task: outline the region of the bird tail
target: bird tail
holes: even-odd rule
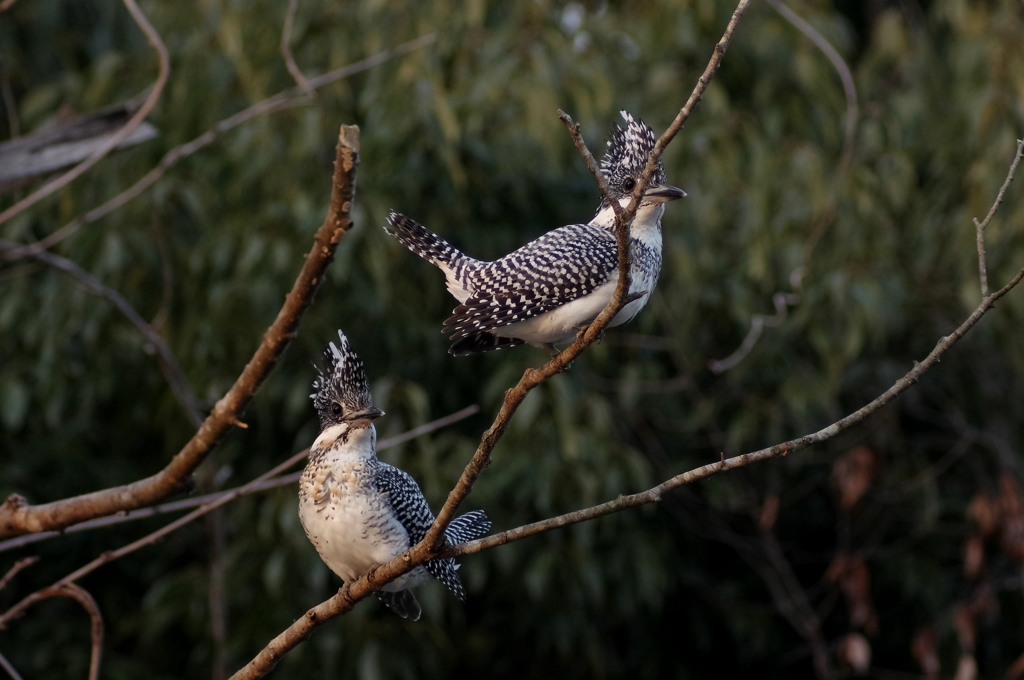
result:
[[[490,530],[491,524],[483,510],[476,510],[462,515],[452,520],[446,529],[445,534],[446,540],[449,545],[454,545],[478,538],[486,534]],[[459,567],[452,558],[442,558],[429,561],[426,565],[428,572],[440,581],[461,601],[465,601],[465,592],[457,572]]]
[[[451,521],[445,531],[446,540],[451,545],[455,545],[480,538],[490,530],[491,524],[483,510],[475,510],[459,516]]]
[[[449,353],[454,356],[466,356],[472,354],[501,349],[523,344],[522,339],[502,337],[486,332],[479,332],[463,335],[464,331],[459,326],[460,318],[453,316],[444,323],[444,331],[452,334],[453,343],[449,349]]]
[[[411,251],[427,261],[440,267],[454,268],[456,262],[463,259],[467,259],[460,251],[440,237],[413,220],[398,212],[391,211],[388,216],[389,227],[384,227],[385,231],[404,245]]]
[[[385,604],[397,614],[403,618],[410,619],[414,621],[419,620],[422,612],[421,607],[410,589],[393,592],[378,590],[376,594],[379,600]]]

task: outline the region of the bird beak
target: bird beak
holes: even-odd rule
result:
[[[644,194],[644,199],[662,203],[684,198],[687,194],[683,190],[673,186],[667,185],[655,185],[648,188]]]
[[[383,411],[375,407],[369,407],[360,411],[350,414],[346,419],[352,428],[361,428],[369,426],[374,420],[386,414]]]

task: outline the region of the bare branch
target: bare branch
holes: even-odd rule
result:
[[[198,428],[203,422],[203,417],[198,400],[180,364],[166,342],[119,292],[103,284],[99,279],[70,260],[45,251],[31,253],[37,259],[64,272],[76,280],[86,290],[105,299],[127,318],[143,337],[155,350],[159,357],[161,369],[173,393],[186,412],[193,425]],[[18,245],[8,240],[0,239],[0,249]]]
[[[0,667],[10,676],[11,680],[23,680],[22,676],[15,669],[1,653],[0,655]],[[13,3],[13,0],[5,0],[5,3],[0,4],[0,12],[5,9],[4,4]]]
[[[218,402],[194,436],[163,470],[152,476],[129,484],[33,507],[20,496],[12,495],[0,507],[0,538],[60,528],[86,520],[150,505],[181,488],[187,478],[232,426],[275,365],[296,331],[304,313],[321,283],[339,242],[351,226],[350,212],[355,190],[355,176],[359,150],[358,127],[342,126],[339,137],[330,205],[326,219],[315,236],[314,243],[294,284],[276,318],[265,334],[262,342],[232,387]]]
[[[295,15],[298,7],[298,0],[289,0],[289,6],[285,18],[279,50],[289,72],[300,88],[311,98],[316,98],[316,92],[298,66],[291,51],[290,44]]]
[[[48,249],[75,234],[79,229],[100,219],[131,201],[156,183],[169,169],[180,161],[215,141],[219,135],[261,115],[283,110],[295,105],[295,97],[302,95],[302,89],[296,86],[283,91],[222,120],[198,137],[167,152],[156,166],[133,185],[100,206],[73,220],[48,236],[35,242],[7,250],[0,248],[0,258],[15,259]],[[313,78],[308,81],[313,88],[319,88],[378,66],[396,57],[422,48],[436,42],[436,34],[431,33],[383,51],[354,63]]]
[[[9,621],[19,616],[31,605],[48,596],[49,592],[72,583],[102,566],[147,545],[151,545],[178,528],[248,492],[259,483],[276,475],[300,461],[308,454],[308,449],[294,455],[244,486],[228,493],[223,494],[217,499],[198,508],[192,512],[139,539],[116,550],[107,552],[46,588],[28,595],[0,616],[0,630]]]
[[[775,458],[831,439],[867,418],[891,402],[903,392],[916,383],[923,374],[941,360],[942,356],[979,321],[995,302],[1019,284],[1024,277],[1024,268],[1003,287],[984,300],[961,325],[949,335],[941,338],[928,356],[914,367],[882,394],[858,410],[817,432],[766,448],[717,461],[678,475],[644,492],[619,497],[612,501],[492,535],[441,551],[440,555],[450,557],[477,552],[559,527],[567,526],[637,506],[660,501],[665,493],[685,484],[725,471],[743,467],[752,463]]]
[[[40,558],[36,556],[30,556],[17,561],[0,580],[0,590],[2,590],[14,577],[18,572],[39,561]]]
[[[18,548],[28,544],[74,532],[98,528],[207,505],[231,495],[229,501],[240,496],[264,491],[296,483],[301,475],[300,471],[277,477],[263,478],[237,488],[171,502],[112,516],[98,518],[79,523],[61,531],[49,531],[17,537],[0,542],[0,552]],[[399,435],[383,439],[377,445],[377,452],[392,448],[412,439],[452,424],[479,412],[478,405],[472,405],[447,416],[431,421]],[[308,454],[308,447],[288,460],[297,462]],[[287,469],[291,465],[285,465],[274,469]],[[1,588],[6,581],[0,581]],[[210,505],[209,509],[220,506]]]
[[[715,373],[721,373],[734,367],[746,357],[756,344],[760,337],[764,327],[777,327],[785,321],[787,314],[788,306],[796,304],[800,298],[799,294],[779,292],[772,296],[775,309],[775,315],[757,314],[753,315],[750,329],[740,346],[729,356],[721,360],[709,360],[709,369]]]
[[[809,39],[825,54],[839,75],[847,102],[847,108],[844,125],[844,145],[839,174],[843,174],[852,157],[852,153],[859,113],[858,96],[851,70],[837,50],[829,43],[819,31],[780,0],[766,0],[774,9]]]
[[[89,615],[91,623],[91,656],[90,661],[89,680],[98,680],[104,633],[104,626],[101,613],[95,600],[86,590],[75,584],[57,584],[33,594],[33,602],[52,597],[67,597],[75,600],[84,608]],[[11,616],[5,615],[0,618],[0,631],[4,628],[6,623],[24,611],[19,610]],[[9,667],[8,672],[13,671]]]
[[[0,225],[44,198],[63,188],[91,168],[135,131],[156,104],[169,77],[170,65],[167,51],[158,34],[143,14],[134,0],[122,0],[136,23],[146,36],[150,44],[157,53],[159,61],[159,70],[157,78],[146,100],[119,132],[113,135],[85,160],[63,175],[48,183],[0,214]]]
[[[1024,139],[1017,140],[1017,148],[1015,156],[1012,162],[1005,181],[1000,189],[994,202],[984,220],[980,224],[976,217],[973,221],[976,228],[976,238],[978,254],[981,294],[983,299],[988,296],[988,283],[985,248],[984,243],[984,230],[992,219],[998,207],[1002,202],[1006,191],[1024,154]]]
[[[87,591],[76,584],[66,584],[55,590],[54,595],[61,595],[76,600],[86,611],[89,615],[91,623],[91,653],[88,680],[98,680],[104,634],[104,625],[100,610],[94,598]]]

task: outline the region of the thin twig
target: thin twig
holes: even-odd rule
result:
[[[300,88],[311,98],[316,98],[316,92],[295,61],[290,47],[291,35],[298,6],[298,0],[290,0],[284,23],[279,49],[287,69]]]
[[[23,678],[9,662],[1,652],[0,654],[0,667],[10,676],[11,680],[23,680]],[[0,3],[0,11],[6,8]],[[13,0],[9,0],[7,1],[13,3]]]
[[[157,78],[144,103],[118,132],[108,138],[106,142],[86,159],[64,174],[48,183],[0,214],[0,225],[44,198],[65,187],[88,170],[131,135],[142,122],[158,101],[168,79],[170,71],[170,64],[167,51],[159,36],[140,9],[134,0],[123,0],[124,4],[158,56],[159,62],[159,70]]]
[[[89,615],[91,623],[91,653],[88,680],[98,680],[104,634],[104,626],[101,612],[97,603],[90,593],[76,584],[70,583],[59,583],[33,594],[36,601],[52,597],[67,597],[73,599],[81,605]],[[0,631],[4,628],[6,623],[24,610],[20,610],[10,617],[5,614],[0,620]]]
[[[715,373],[721,373],[736,366],[746,357],[756,344],[761,335],[764,327],[776,327],[782,324],[786,319],[789,306],[796,304],[799,300],[799,294],[779,292],[772,296],[775,309],[775,315],[754,314],[751,320],[751,326],[741,345],[730,355],[724,359],[708,361],[710,370]]]
[[[0,552],[22,547],[28,544],[74,532],[99,528],[208,505],[230,494],[235,494],[233,498],[243,495],[265,491],[296,483],[301,475],[301,471],[277,477],[272,477],[237,488],[171,502],[116,515],[93,519],[69,527],[60,531],[51,531],[21,536],[0,542]],[[397,446],[407,441],[452,424],[479,412],[478,405],[472,405],[447,416],[424,424],[404,433],[381,440],[376,447],[378,452]],[[292,456],[290,460],[299,461],[308,454],[308,448]],[[33,560],[37,558],[25,558]]]
[[[8,71],[5,67],[0,75],[0,92],[6,113],[9,128],[10,136],[12,140],[20,136],[20,122],[17,104],[10,83],[10,76]]]
[[[45,251],[41,251],[31,254],[37,259],[69,275],[88,291],[108,301],[125,316],[143,337],[155,350],[160,360],[160,366],[171,390],[195,427],[199,427],[203,421],[203,415],[197,398],[180,364],[166,342],[119,292],[105,285],[96,277],[72,261]],[[0,239],[0,248],[16,246],[13,242]]]
[[[1013,178],[1015,172],[1024,152],[1024,139],[1017,140],[1017,149],[1006,178],[994,202],[984,220],[980,224],[976,217],[973,221],[976,228],[976,237],[978,254],[981,295],[984,300],[988,295],[988,282],[986,260],[986,254],[984,244],[984,231],[994,215],[998,207],[1002,202],[1006,191]]]
[[[39,556],[30,556],[17,561],[0,580],[0,590],[2,590],[14,577],[18,572],[39,561]]]
[[[852,72],[840,54],[824,36],[808,22],[800,16],[780,0],[767,0],[768,4],[802,33],[827,57],[839,75],[847,103],[844,126],[844,148],[841,165],[848,163],[852,153],[859,113],[858,97]]]
[[[104,626],[102,616],[98,605],[93,597],[86,590],[74,583],[69,583],[61,586],[55,591],[53,595],[62,595],[76,600],[86,611],[89,615],[91,623],[91,652],[88,680],[98,680],[104,634]]]
[[[321,283],[339,242],[351,226],[350,212],[355,190],[355,175],[359,150],[358,127],[342,125],[338,142],[330,206],[326,219],[315,236],[314,243],[292,288],[254,355],[228,392],[218,401],[197,432],[164,469],[153,476],[124,485],[31,507],[21,495],[11,495],[0,507],[0,538],[61,528],[90,519],[147,506],[179,490],[209,452],[239,419],[240,415],[275,365],[295,334],[304,313]]]
[[[220,135],[258,116],[283,110],[294,105],[294,98],[303,94],[303,90],[297,86],[278,93],[222,120],[198,137],[167,152],[156,166],[130,187],[98,207],[74,219],[51,234],[38,241],[7,250],[0,248],[0,257],[7,259],[16,259],[50,248],[68,238],[85,226],[97,221],[131,201],[156,183],[169,169],[180,161],[215,141]],[[320,88],[382,64],[396,57],[424,47],[436,42],[436,34],[431,33],[378,53],[367,58],[313,78],[308,81],[312,88]]]

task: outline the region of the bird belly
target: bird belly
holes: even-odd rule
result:
[[[578,332],[580,328],[592,322],[608,304],[614,294],[618,278],[617,273],[606,282],[588,294],[535,317],[494,329],[492,333],[500,337],[517,338],[531,344],[540,346],[564,342],[572,339]],[[608,325],[608,327],[616,326],[629,321],[639,312],[650,297],[650,287],[646,286],[646,282],[636,277],[631,283],[630,292],[645,292],[642,297],[629,303],[620,310]]]
[[[355,580],[373,568],[392,559],[410,546],[407,532],[395,518],[389,516],[382,497],[373,490],[358,484],[352,476],[346,475],[343,469],[336,468],[332,470],[319,470],[310,477],[302,480],[304,491],[300,500],[299,517],[307,536],[329,568],[347,583]],[[400,590],[415,584],[417,576],[415,571],[384,587],[388,590]],[[419,581],[426,580],[426,571],[421,568],[423,574]]]

